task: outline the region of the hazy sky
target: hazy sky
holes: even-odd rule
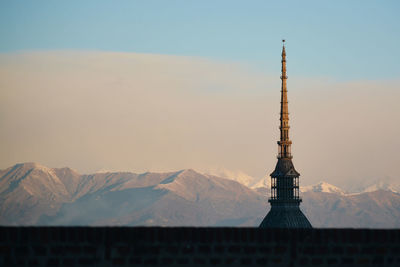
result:
[[[305,184],[325,180],[337,185],[387,176],[397,177],[396,167],[399,163],[400,107],[400,67],[399,6],[398,1],[228,1],[120,1],[116,2],[106,1],[1,1],[0,10],[0,168],[8,167],[16,162],[35,161],[51,167],[71,166],[81,172],[92,172],[100,169],[140,171],[159,171],[192,168],[201,170],[219,168],[241,171],[259,178],[273,171],[276,160],[278,133],[281,38],[287,39],[289,106],[291,117],[294,162]]]
[[[363,78],[376,79],[391,79],[399,77],[400,65],[400,55],[397,50],[400,46],[399,23],[400,1],[370,1],[366,0],[352,1],[236,1],[232,0],[220,1],[133,1],[129,0],[116,2],[96,0],[90,1],[19,1],[0,1],[0,51],[72,49],[77,50],[100,50],[194,56],[198,56],[224,60],[245,61],[274,72],[277,68],[272,63],[279,62],[280,39],[286,38],[290,47],[290,75],[324,76],[350,80]]]

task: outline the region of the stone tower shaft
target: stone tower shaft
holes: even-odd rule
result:
[[[282,57],[281,64],[282,62],[281,77],[280,77],[282,81],[281,86],[281,96],[280,119],[280,141],[278,141],[279,149],[278,158],[292,158],[291,153],[291,142],[289,138],[289,128],[290,130],[289,121],[288,103],[287,94],[287,84],[286,63],[286,57],[285,46],[283,45],[282,53]]]

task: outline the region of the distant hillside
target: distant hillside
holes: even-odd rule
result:
[[[181,226],[258,226],[269,209],[268,199],[269,189],[264,187],[252,189],[235,181],[211,175],[202,174],[190,169],[166,173],[149,173],[138,174],[126,172],[100,173],[82,175],[69,168],[48,168],[36,163],[22,163],[0,171],[0,225],[142,225]],[[316,185],[302,188],[303,201],[301,208],[310,220],[314,227],[351,227],[396,228],[400,227],[400,195],[394,192],[380,190],[355,194],[346,194],[339,188],[322,182]]]

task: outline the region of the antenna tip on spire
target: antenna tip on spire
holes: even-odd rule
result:
[[[282,42],[285,43],[285,39],[282,39]]]

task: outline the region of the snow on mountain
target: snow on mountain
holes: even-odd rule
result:
[[[46,167],[39,164],[30,162],[30,163],[17,164],[0,172],[1,177],[0,180],[0,195],[7,196],[14,193],[12,189],[18,189],[23,191],[33,197],[49,197],[55,199],[63,199],[69,196],[64,184],[56,174],[54,170]],[[6,188],[9,190],[4,190]]]
[[[400,193],[400,179],[394,179],[390,177],[384,177],[384,178],[377,180],[370,184],[364,187],[365,188],[361,191],[364,192],[371,192],[379,190],[391,191],[393,192]]]
[[[353,228],[400,228],[400,194],[389,191],[378,190],[380,191],[343,195],[320,192],[315,192],[309,191],[302,194],[303,201],[301,208],[314,227]]]
[[[262,187],[264,182],[264,179],[259,179],[251,176],[247,174],[242,171],[234,171],[223,168],[213,168],[215,169],[210,169],[203,171],[206,174],[215,176],[227,179],[233,180],[239,183],[251,188]]]
[[[148,173],[134,177],[122,183],[117,187],[110,187],[86,194],[72,203],[65,203],[56,216],[48,216],[41,219],[40,223],[50,225],[58,224],[91,225],[159,225],[163,226],[190,225],[194,226],[221,225],[242,225],[253,226],[255,217],[250,214],[257,213],[263,213],[265,208],[263,204],[266,199],[240,183],[231,180],[198,173],[193,170],[189,169],[171,173]],[[152,177],[152,182],[143,183],[143,177]],[[121,175],[119,181],[123,181]]]
[[[346,184],[349,193],[350,192],[353,194],[357,194],[369,192],[373,192],[379,190],[392,191],[390,192],[400,193],[400,178],[391,176],[384,176],[377,178],[373,179],[369,178],[353,180],[350,179],[347,185]]]
[[[34,163],[22,163],[0,171],[0,225],[135,225],[158,226],[257,226],[268,211],[269,177],[252,184],[256,179],[243,179],[254,186],[254,190],[232,179],[227,179],[208,174],[202,174],[190,169],[164,173],[153,173],[149,172],[138,174],[127,172],[113,172],[82,175],[69,168],[50,168]],[[301,208],[309,218],[314,227],[361,227],[400,228],[400,194],[381,190],[356,194],[344,194],[342,190],[322,181],[316,185],[301,187],[303,201]],[[392,180],[391,185],[395,185]]]
[[[34,224],[42,214],[53,215],[58,211],[62,204],[70,200],[70,195],[63,181],[56,175],[56,171],[36,163],[21,163],[0,171],[0,224],[26,224],[24,225]]]
[[[305,186],[301,186],[300,189],[301,192],[310,192],[308,191],[315,192],[321,192],[338,194],[343,195],[346,193],[341,189],[335,186],[328,183],[322,181],[317,184],[313,185]]]
[[[260,179],[260,180],[251,186],[252,189],[263,188],[268,189],[269,191],[271,183],[271,179],[268,175],[268,177]]]
[[[160,189],[166,189],[190,201],[197,201],[211,197],[217,197],[223,199],[227,199],[231,198],[231,193],[235,191],[236,195],[235,197],[238,201],[242,197],[250,196],[254,193],[249,188],[244,186],[238,182],[227,179],[214,176],[206,175],[201,174],[191,169],[187,169],[176,173],[159,183],[155,188]]]
[[[374,184],[370,186],[369,186],[362,191],[365,192],[372,192],[380,190],[390,191],[394,192],[399,193],[398,189],[394,186],[389,184],[381,183],[376,183],[378,184]]]
[[[126,172],[100,173],[81,175],[69,168],[50,169],[37,163],[18,164],[5,170],[0,170],[0,225],[113,225],[117,224],[126,225],[194,225],[202,226],[213,225],[242,225],[253,226],[255,217],[251,213],[264,213],[266,198],[238,182],[214,176],[201,174],[193,170],[184,170],[176,172],[162,173],[149,173],[138,174]]]

